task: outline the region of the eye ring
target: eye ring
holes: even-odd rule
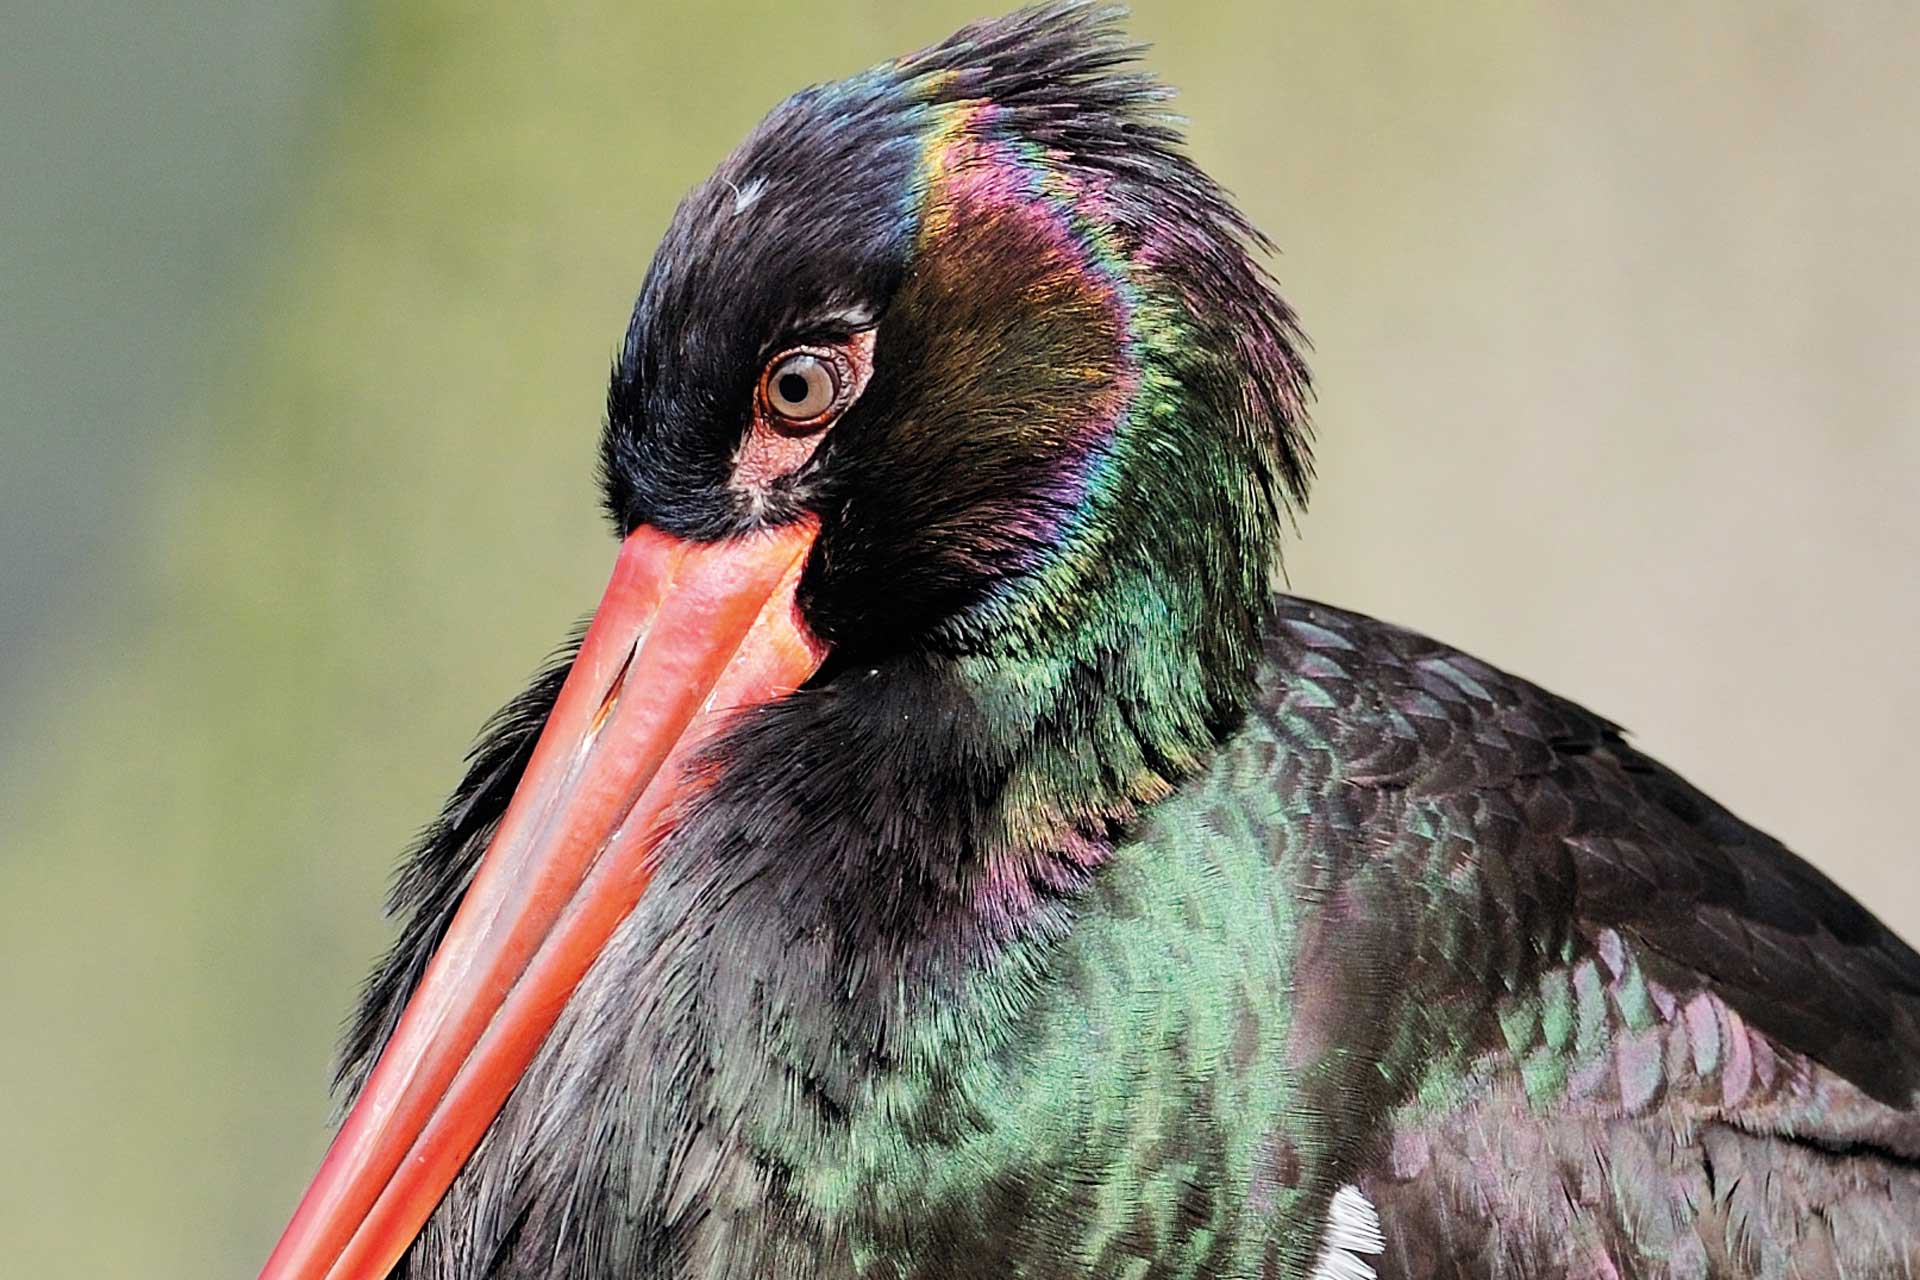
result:
[[[768,424],[783,433],[808,433],[827,425],[843,411],[854,396],[854,370],[844,351],[832,347],[804,346],[785,350],[768,361],[760,378],[759,401]]]

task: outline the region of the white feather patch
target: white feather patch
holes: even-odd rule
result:
[[[1339,1189],[1329,1204],[1324,1240],[1310,1280],[1375,1280],[1375,1270],[1364,1258],[1384,1253],[1385,1243],[1376,1209],[1356,1186],[1348,1185]]]
[[[744,212],[758,200],[766,188],[765,178],[755,177],[743,184],[736,184],[727,179],[727,184],[733,193],[732,212],[736,216]]]

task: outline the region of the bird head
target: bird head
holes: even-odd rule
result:
[[[1281,527],[1308,480],[1304,374],[1292,318],[1253,256],[1265,243],[1184,152],[1162,88],[1138,72],[1110,12],[1067,3],[968,27],[940,45],[787,99],[678,208],[648,272],[613,373],[601,458],[606,505],[623,542],[612,579],[472,882],[265,1274],[350,1280],[387,1274],[472,1151],[587,969],[637,902],[747,720],[913,672],[974,709],[982,741],[937,747],[995,759],[970,785],[983,807],[1016,794],[1038,809],[1119,812],[1161,793],[1241,707],[1257,654]],[[761,750],[769,772],[808,765]],[[1040,760],[1032,777],[1015,776],[1021,751]]]
[[[969,27],[936,47],[788,98],[678,208],[648,272],[613,379],[602,459],[608,507],[623,535],[645,525],[704,541],[811,518],[820,528],[799,588],[808,627],[848,662],[872,662],[910,648],[953,654],[1050,649],[1102,599],[1131,590],[1127,608],[1165,608],[1199,644],[1248,638],[1241,619],[1264,602],[1283,507],[1305,493],[1304,377],[1290,315],[1249,253],[1263,243],[1215,184],[1184,155],[1160,85],[1126,68],[1135,55],[1106,12],[1070,4]]]

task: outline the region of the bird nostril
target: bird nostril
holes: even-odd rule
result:
[[[629,649],[626,657],[610,683],[589,725],[586,737],[589,742],[597,735],[617,706],[624,688],[625,681],[632,666],[639,643],[637,639]]]

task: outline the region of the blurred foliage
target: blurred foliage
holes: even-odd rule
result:
[[[221,304],[201,387],[177,417],[127,413],[140,450],[138,499],[103,516],[109,556],[76,581],[0,743],[0,808],[10,819],[0,883],[7,1167],[0,1174],[0,1236],[19,1275],[227,1276],[257,1266],[325,1143],[331,1042],[385,933],[378,898],[392,860],[456,778],[462,744],[592,602],[611,555],[591,475],[605,376],[652,245],[675,202],[782,93],[936,39],[980,7],[881,3],[508,6],[360,5],[270,244]],[[1518,5],[1153,3],[1132,22],[1194,121],[1194,148],[1290,251],[1278,270],[1321,345],[1325,488],[1291,566],[1296,586],[1389,613],[1486,651],[1634,723],[1683,767],[1716,760],[1792,835],[1911,928],[1911,843],[1887,832],[1889,783],[1917,763],[1910,741],[1859,735],[1920,706],[1892,640],[1915,619],[1912,583],[1877,593],[1881,567],[1913,562],[1920,534],[1888,474],[1914,461],[1909,391],[1870,335],[1913,332],[1911,305],[1882,301],[1856,343],[1832,342],[1819,380],[1768,384],[1761,408],[1740,399],[1738,355],[1710,383],[1732,399],[1682,402],[1700,437],[1634,397],[1696,382],[1673,346],[1751,324],[1766,351],[1802,350],[1852,307],[1871,273],[1842,235],[1860,225],[1910,227],[1913,191],[1866,161],[1779,188],[1818,137],[1791,132],[1812,95],[1824,121],[1881,117],[1852,95],[1896,81],[1877,38],[1818,31],[1791,5],[1732,25],[1671,19],[1657,32]],[[1817,722],[1858,758],[1795,763],[1808,715],[1778,710],[1778,697],[1853,699],[1851,717]],[[1726,205],[1677,206],[1666,185],[1738,144],[1762,160],[1723,172]],[[1826,462],[1752,460],[1743,450],[1837,416]],[[1857,619],[1868,629],[1852,685],[1807,647]],[[1780,523],[1825,529],[1826,542],[1721,547]],[[1804,585],[1836,546],[1856,556],[1850,579]],[[1785,289],[1811,317],[1805,329],[1754,304]],[[1789,263],[1779,246],[1812,236],[1823,256]],[[1909,251],[1871,269],[1920,282]],[[1843,490],[1802,506],[1806,476]],[[1693,632],[1661,628],[1679,612],[1706,619]],[[1639,466],[1612,431],[1641,431]],[[1612,307],[1582,321],[1571,309],[1596,296]]]

